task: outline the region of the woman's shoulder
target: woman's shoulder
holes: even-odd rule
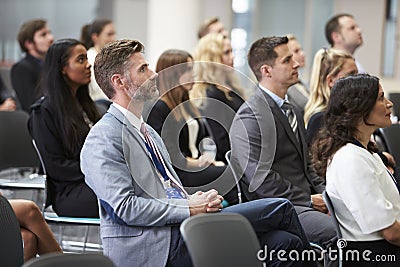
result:
[[[52,109],[52,108],[50,104],[49,100],[46,96],[42,96],[34,102],[31,106],[31,112],[35,113],[39,113],[45,110],[51,111]]]
[[[163,123],[166,118],[171,111],[167,104],[163,101],[160,99],[153,104],[149,107],[148,115],[146,120],[149,125],[150,125],[154,128],[158,129],[157,125],[162,125],[159,123]]]
[[[222,90],[218,89],[216,85],[212,84],[209,84],[206,89],[206,93],[207,97],[218,98],[226,98],[225,95],[225,94]]]
[[[336,161],[337,162],[342,162],[346,164],[358,164],[363,161],[365,161],[374,160],[374,159],[373,155],[364,148],[361,147],[352,143],[347,143],[347,144],[338,149],[338,150],[334,155],[332,161],[332,162]]]
[[[321,112],[317,112],[315,113],[311,116],[309,121],[311,122],[313,121],[317,121],[322,120],[323,116],[325,115],[325,111],[319,111]]]
[[[158,114],[162,113],[163,114],[167,113],[167,114],[171,111],[167,104],[163,101],[163,100],[159,99],[150,107],[150,112],[148,113],[152,114],[156,113]]]

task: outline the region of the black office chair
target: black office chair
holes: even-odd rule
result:
[[[186,244],[194,266],[197,267],[219,267],[223,266],[238,267],[245,267],[263,266],[263,264],[257,257],[257,252],[261,249],[255,232],[248,220],[240,214],[228,213],[216,213],[214,214],[202,214],[191,217],[187,219],[181,224],[180,231]]]
[[[393,156],[396,162],[396,169],[400,170],[399,169],[400,165],[400,124],[394,124],[390,126],[385,128],[380,128],[379,131],[381,135],[382,140],[387,151],[388,152]]]
[[[72,246],[81,247],[84,253],[88,248],[88,244],[89,232],[90,227],[95,228],[96,232],[99,232],[100,224],[100,219],[98,218],[69,217],[59,216],[52,210],[52,196],[48,181],[47,182],[46,168],[39,150],[34,139],[32,143],[40,160],[43,172],[43,176],[45,181],[45,199],[42,210],[43,216],[47,223],[52,224],[56,224],[59,226],[58,233],[58,241],[63,250],[68,250],[69,244],[76,244]],[[85,227],[84,237],[83,243],[79,245],[79,242],[73,242],[67,241],[63,242],[64,232],[64,227],[68,225],[80,225]],[[90,250],[101,252],[103,250],[100,238],[97,243],[90,244]],[[66,246],[63,244],[66,243]]]
[[[0,171],[10,168],[31,168],[33,173],[39,166],[39,161],[34,148],[31,142],[31,138],[27,126],[29,116],[26,112],[19,110],[15,111],[0,111]]]
[[[400,93],[389,93],[388,97],[390,101],[392,101],[394,105],[393,106],[393,111],[394,115],[400,117]]]
[[[69,254],[54,253],[50,254],[47,254],[37,258],[32,259],[25,263],[22,267],[72,267],[76,266],[77,267],[81,266],[90,267],[116,267],[113,263],[107,256],[100,254]]]
[[[19,223],[11,206],[7,199],[3,196],[0,196],[0,265],[10,267],[20,267],[23,263],[23,246]]]
[[[39,159],[31,142],[31,138],[27,126],[29,116],[25,111],[18,110],[16,111],[0,111],[0,188],[8,190],[3,192],[9,199],[16,198],[24,198],[33,200],[40,205],[43,200],[43,195],[44,181],[37,173],[39,166]]]
[[[97,109],[100,115],[101,116],[102,116],[106,113],[112,102],[104,99],[100,100],[96,100],[95,103]]]

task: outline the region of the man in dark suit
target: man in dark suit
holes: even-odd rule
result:
[[[33,104],[37,97],[37,87],[40,80],[41,70],[41,66],[47,51],[53,42],[53,36],[50,31],[46,21],[42,19],[35,19],[24,23],[21,27],[17,37],[21,50],[27,55],[14,65],[11,70],[11,80],[13,88],[16,93],[22,109],[28,112],[31,104]]]
[[[232,151],[231,158],[232,165],[241,182],[245,195],[248,200],[277,197],[288,199],[294,204],[300,220],[309,240],[323,246],[336,235],[321,194],[325,188],[324,180],[317,176],[310,165],[305,137],[304,123],[300,112],[292,107],[287,99],[287,89],[298,81],[298,70],[299,64],[293,60],[293,55],[287,46],[288,37],[266,37],[258,40],[251,47],[248,56],[248,62],[259,83],[258,89],[239,109],[233,123],[230,131]]]

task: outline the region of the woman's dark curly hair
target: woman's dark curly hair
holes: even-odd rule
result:
[[[355,141],[355,136],[357,133],[357,126],[362,119],[368,126],[367,119],[376,102],[379,90],[379,78],[366,74],[359,74],[339,79],[332,88],[330,99],[326,113],[323,128],[319,131],[318,136],[311,146],[312,160],[313,165],[316,171],[321,177],[325,176],[328,164],[334,155],[342,146]],[[377,148],[374,142],[369,142],[367,149],[371,152],[377,152]]]

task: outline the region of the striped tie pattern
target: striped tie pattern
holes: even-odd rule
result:
[[[168,198],[187,198],[188,194],[182,186],[180,185],[169,171],[157,146],[152,138],[149,133],[144,122],[140,126],[140,131],[143,135],[148,146],[146,146],[152,156],[153,161],[164,180],[165,189],[166,189],[166,194]],[[155,157],[154,159],[153,154]]]
[[[297,132],[297,120],[296,115],[293,109],[293,107],[289,101],[285,100],[282,106],[282,110],[283,109],[291,127],[296,136],[296,138],[298,137]]]

